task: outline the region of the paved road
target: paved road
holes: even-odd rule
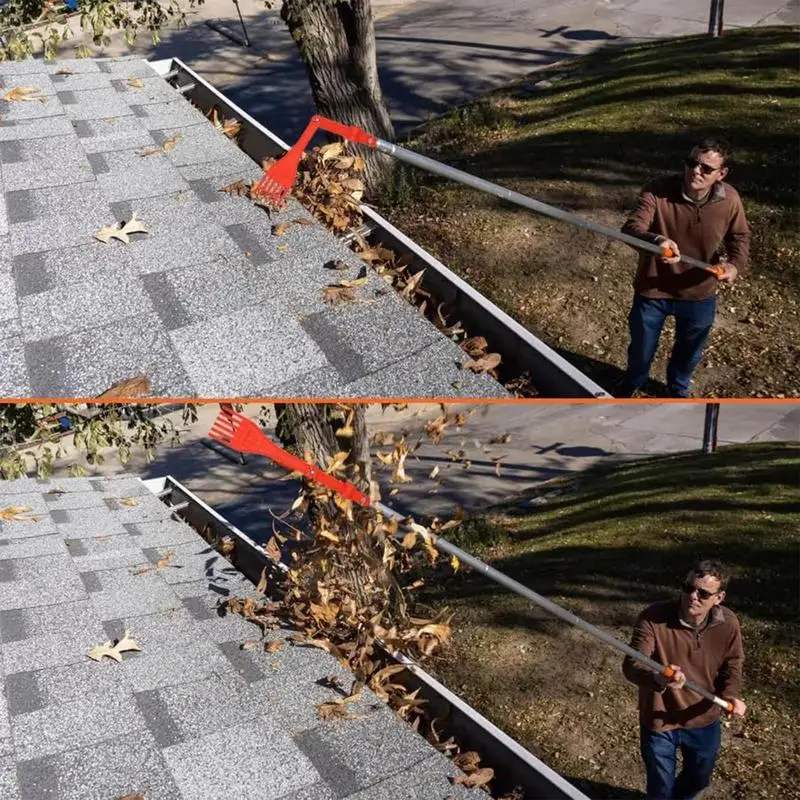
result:
[[[461,430],[448,429],[439,446],[425,442],[406,463],[413,482],[402,485],[398,494],[391,496],[390,470],[379,474],[384,500],[403,512],[421,516],[452,514],[456,506],[474,510],[504,499],[558,476],[587,468],[599,461],[693,450],[701,448],[704,413],[703,404],[613,404],[494,405],[478,407]],[[270,509],[277,515],[286,510],[296,495],[297,484],[275,480],[283,474],[264,459],[249,457],[244,466],[235,458],[204,446],[203,438],[219,408],[215,405],[202,408],[200,420],[186,436],[182,448],[162,450],[150,466],[134,458],[126,471],[153,477],[171,474],[240,527],[257,537],[268,535],[272,524]],[[719,438],[721,444],[767,441],[800,441],[800,404],[725,404],[720,413]],[[372,408],[367,420],[370,430],[407,431],[408,441],[415,444],[426,422],[438,416],[438,408],[427,404],[410,406],[400,413]],[[97,474],[111,474],[123,471],[112,457]],[[471,464],[468,470],[446,452],[462,450]],[[489,439],[507,433],[511,439],[506,445],[489,445]],[[492,456],[502,456],[500,476],[496,475]],[[427,476],[439,466],[438,486]],[[67,461],[59,469],[65,472]]]
[[[707,30],[709,0],[569,0],[556,4],[543,0],[373,0],[381,82],[394,121],[400,131],[465,99],[476,96],[542,66],[609,43],[702,33]],[[240,0],[240,5],[253,46],[246,50],[203,24],[212,18],[236,31],[239,25],[232,0],[209,0],[191,16],[189,28],[167,34],[157,48],[140,45],[138,52],[154,58],[180,57],[279,135],[293,141],[314,110],[304,66],[287,31],[275,11],[265,11],[262,0]],[[798,0],[729,0],[725,5],[725,23],[727,28],[798,22]]]

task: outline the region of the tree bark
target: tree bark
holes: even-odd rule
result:
[[[394,129],[381,91],[377,67],[375,35],[371,0],[283,0],[281,15],[298,47],[305,64],[318,113],[345,124],[357,126],[385,140],[394,140]],[[379,194],[393,168],[392,158],[373,150],[359,148],[366,163],[364,179],[367,195],[373,199]]]
[[[276,434],[286,448],[302,458],[307,452],[318,466],[326,468],[330,459],[338,452],[347,451],[349,455],[345,465],[348,479],[374,500],[378,498],[377,485],[372,480],[369,440],[365,417],[365,405],[339,406],[320,403],[300,403],[296,404],[276,404]],[[337,436],[337,432],[344,427],[351,415],[353,435],[345,437]]]

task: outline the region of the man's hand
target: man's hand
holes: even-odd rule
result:
[[[679,666],[670,663],[669,668],[672,672],[671,679],[661,674],[655,676],[656,681],[660,686],[672,689],[682,689],[686,681],[686,677]]]
[[[673,264],[679,263],[680,259],[680,252],[677,244],[672,239],[663,238],[659,243],[661,250],[660,260],[664,263]]]
[[[746,712],[747,707],[745,703],[741,699],[733,698],[729,700],[733,705],[733,709],[730,713],[740,716],[744,716]]]
[[[732,282],[738,277],[738,271],[737,267],[729,263],[724,263],[722,264],[724,271],[719,277],[718,280],[722,282]]]

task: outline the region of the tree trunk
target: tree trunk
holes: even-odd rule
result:
[[[357,126],[385,140],[394,140],[394,129],[380,89],[376,58],[375,35],[371,0],[283,0],[281,15],[298,47],[305,64],[318,113],[345,124]],[[392,158],[361,146],[358,150],[367,163],[364,179],[368,196],[373,199],[378,196],[393,168]]]
[[[276,434],[286,448],[302,458],[307,452],[318,466],[326,468],[330,459],[338,452],[347,451],[350,455],[345,463],[348,479],[374,500],[378,498],[377,484],[372,481],[369,442],[365,418],[365,405],[340,406],[318,403],[301,403],[297,404],[276,404]],[[343,428],[351,417],[352,436],[337,436],[337,432]]]

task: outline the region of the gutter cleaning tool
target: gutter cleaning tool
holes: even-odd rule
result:
[[[256,424],[226,405],[221,405],[222,409],[209,432],[210,437],[235,450],[267,456],[279,465],[302,474],[310,480],[319,482],[365,508],[371,506],[370,499],[351,483],[337,479],[313,465],[291,454],[271,441]],[[582,619],[444,539],[431,534],[432,542],[438,550],[454,556],[476,571],[534,603],[558,618],[581,629],[619,651],[667,678],[672,678],[675,672],[669,667],[661,664],[590,623]],[[692,691],[732,714],[733,704],[715,695],[692,681],[687,680],[682,688]],[[406,518],[378,502],[373,507],[383,515],[400,519]]]
[[[280,205],[289,193],[296,179],[300,160],[305,149],[318,130],[323,130],[340,136],[348,141],[374,149],[427,171],[494,195],[507,201],[569,224],[604,235],[638,249],[661,256],[670,257],[658,246],[593,222],[449,166],[374,136],[354,126],[347,126],[315,114],[295,145],[266,171],[264,175],[251,189],[251,196],[261,196],[273,205]],[[708,271],[719,278],[724,269],[681,254],[681,263]]]

